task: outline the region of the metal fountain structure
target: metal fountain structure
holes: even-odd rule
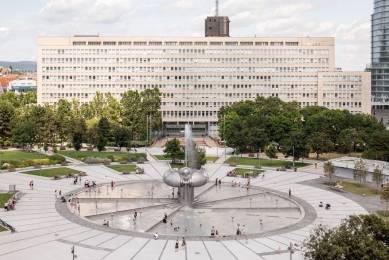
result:
[[[180,203],[194,208],[194,188],[202,186],[209,182],[209,177],[204,169],[196,169],[195,157],[194,144],[192,140],[192,134],[191,127],[188,123],[185,126],[185,163],[186,167],[178,170],[170,169],[165,173],[163,177],[163,181],[168,185],[172,187],[177,187],[178,191],[177,196]]]

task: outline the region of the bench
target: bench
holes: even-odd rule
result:
[[[127,161],[123,160],[122,161],[121,159],[120,164],[127,164]]]
[[[125,175],[126,175],[131,173],[130,170],[125,170],[122,172],[124,176]]]
[[[102,163],[105,165],[110,165],[111,161],[108,161],[106,160]]]
[[[251,154],[250,152],[249,157],[255,157],[255,156],[252,152]]]
[[[60,146],[60,150],[66,150],[66,146]]]
[[[61,163],[62,166],[67,166],[68,164],[68,162],[66,161],[62,162]]]
[[[146,159],[138,159],[137,162],[139,164],[144,164],[145,160]]]
[[[60,175],[55,175],[54,178],[54,180],[58,180],[62,178],[61,177]]]
[[[238,166],[237,165],[236,163],[230,163],[229,166],[234,167]]]
[[[86,172],[81,172],[83,171],[79,172],[79,176],[87,176]]]
[[[261,169],[261,166],[259,165],[255,165],[254,168],[257,169]]]

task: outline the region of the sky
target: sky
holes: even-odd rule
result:
[[[36,60],[36,50],[37,36],[68,36],[99,33],[100,36],[190,36],[199,37],[204,36],[204,17],[215,14],[215,0],[56,0],[0,0],[1,19],[0,30],[0,60],[11,61]],[[336,47],[336,67],[341,67],[345,71],[362,71],[370,61],[370,17],[373,11],[373,0],[219,0],[219,16],[229,16],[231,21],[230,26],[230,37],[255,37],[335,37]]]

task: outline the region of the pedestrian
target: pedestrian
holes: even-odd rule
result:
[[[317,162],[315,162],[314,165],[315,165],[315,169],[317,169]]]
[[[244,224],[241,231],[242,235],[245,235],[245,226]]]
[[[221,185],[221,179],[219,179],[218,183],[219,181],[219,185]]]
[[[216,178],[216,187],[218,184],[218,178]]]
[[[8,202],[5,202],[4,207],[4,211],[8,211]]]
[[[158,233],[156,232],[154,236],[154,238],[156,241],[159,237]]]
[[[178,250],[179,244],[178,240],[176,240],[175,247],[175,252],[179,251]]]
[[[215,230],[213,225],[211,229],[211,234],[210,238],[213,238],[215,234]]]
[[[137,215],[137,211],[135,209],[134,211],[134,221],[136,221]]]
[[[186,238],[182,237],[182,241],[181,245],[182,249],[185,249],[186,243],[185,239]]]
[[[80,204],[81,203],[77,202],[77,207],[79,215],[80,213]]]
[[[59,194],[60,198],[62,194],[62,193],[60,189]]]
[[[248,237],[246,235],[245,240],[246,238],[246,244],[248,244]]]
[[[216,242],[220,242],[219,234],[217,230],[216,231],[215,235],[216,241]]]
[[[154,186],[152,184],[151,189],[151,194],[153,195]]]
[[[33,190],[33,188],[34,182],[32,181],[31,180],[29,185],[31,190]]]
[[[262,180],[266,179],[265,178],[265,173],[263,173]]]
[[[56,189],[55,191],[55,194],[54,195],[56,200],[58,198],[57,191]]]
[[[174,188],[172,188],[171,192],[172,190],[172,196],[174,199]]]
[[[170,222],[170,226],[173,227],[173,222],[171,218]]]
[[[291,189],[289,189],[289,198],[291,198]]]

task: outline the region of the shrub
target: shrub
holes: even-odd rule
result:
[[[50,160],[56,161],[57,163],[61,163],[67,160],[66,159],[64,156],[57,154],[50,156],[47,158]]]
[[[94,158],[88,157],[90,158],[87,158],[83,161],[87,164],[92,164],[99,163],[103,163],[104,159],[98,158]]]
[[[112,155],[108,155],[107,158],[111,160],[113,162],[114,162],[114,158],[116,158]]]

